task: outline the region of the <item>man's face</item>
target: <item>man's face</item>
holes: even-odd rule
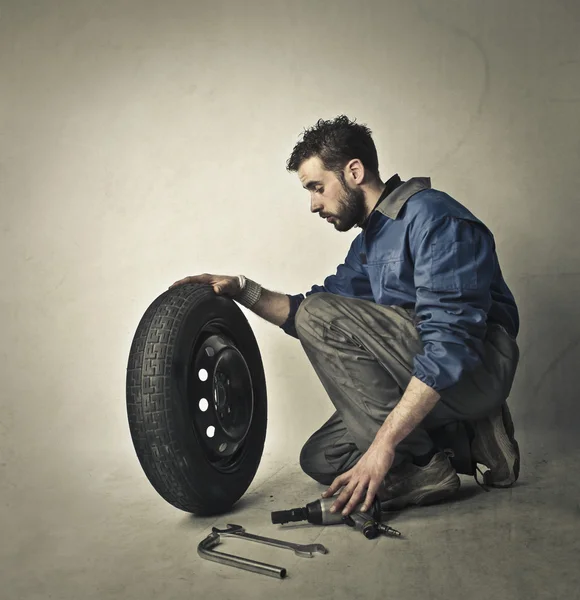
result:
[[[302,162],[298,170],[298,176],[304,188],[310,191],[311,197],[311,211],[319,214],[323,218],[334,224],[336,230],[344,232],[355,226],[359,226],[363,223],[366,216],[365,194],[358,186],[351,189],[345,181],[338,178],[334,172],[325,169],[320,158],[315,156]]]

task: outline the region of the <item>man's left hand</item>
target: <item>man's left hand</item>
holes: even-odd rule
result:
[[[373,443],[352,469],[338,476],[323,494],[325,498],[334,495],[339,488],[343,488],[330,510],[334,512],[340,511],[346,503],[342,513],[345,517],[364,499],[363,511],[369,510],[380,486],[392,465],[394,458],[394,449]]]

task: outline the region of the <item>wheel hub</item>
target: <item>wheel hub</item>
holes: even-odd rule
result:
[[[223,333],[213,333],[203,340],[194,358],[191,375],[194,381],[191,400],[194,424],[212,462],[219,461],[232,456],[241,446],[249,430],[252,421],[254,400],[251,377],[246,361],[231,339]]]

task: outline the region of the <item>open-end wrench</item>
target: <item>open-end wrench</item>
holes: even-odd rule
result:
[[[319,552],[325,555],[328,551],[324,545],[316,543],[303,545],[276,539],[264,537],[248,533],[245,530],[242,526],[234,524],[227,524],[227,529],[219,529],[212,526],[212,532],[221,535],[242,538],[276,547],[292,549],[296,555],[303,557],[313,557],[313,552]]]

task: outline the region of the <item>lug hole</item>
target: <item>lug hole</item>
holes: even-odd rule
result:
[[[208,373],[206,369],[200,369],[198,373],[198,376],[201,381],[207,381],[208,377]]]
[[[215,434],[215,427],[213,426],[209,426],[206,431],[206,435],[210,438],[213,438]]]
[[[199,408],[202,412],[206,412],[208,410],[209,406],[209,402],[205,398],[201,398],[199,402]]]

